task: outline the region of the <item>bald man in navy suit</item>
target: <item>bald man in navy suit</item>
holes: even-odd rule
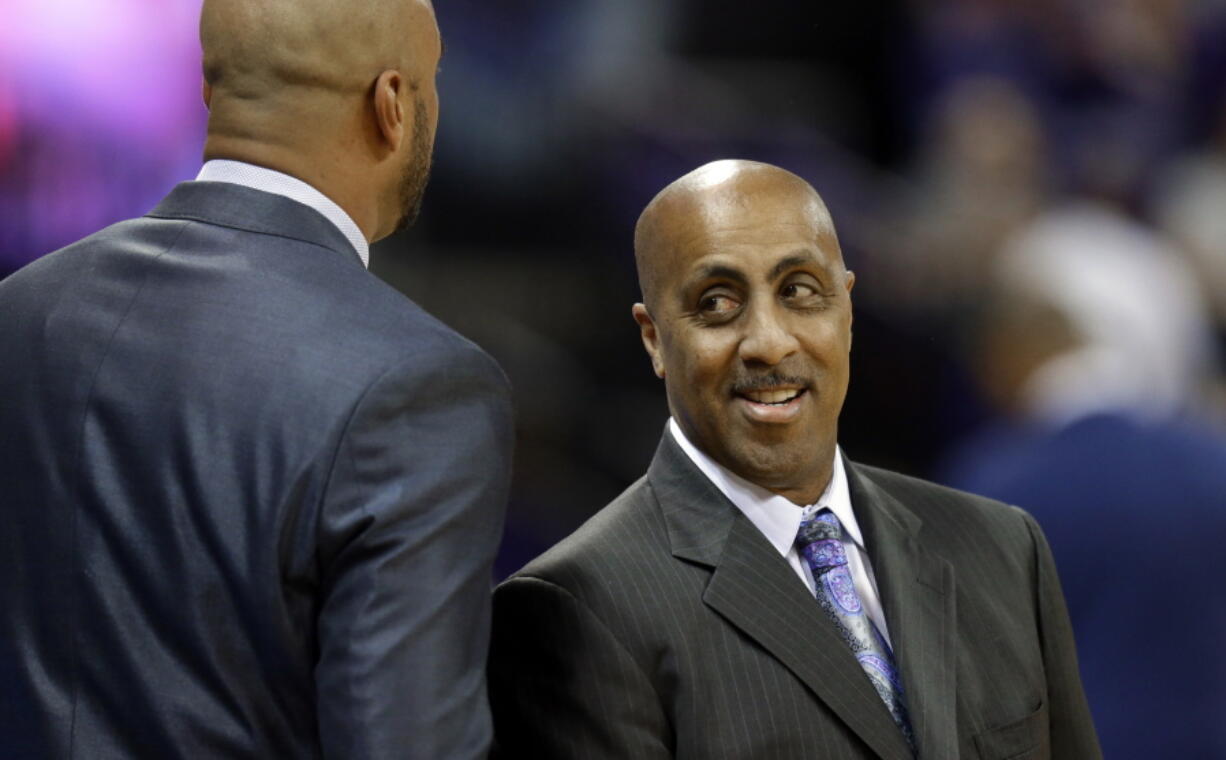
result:
[[[205,165],[195,181],[180,184],[147,216],[116,225],[29,265],[0,283],[0,528],[0,754],[7,758],[482,758],[492,735],[484,683],[492,560],[501,532],[512,436],[507,382],[491,358],[367,272],[368,246],[413,218],[425,186],[437,116],[435,78],[442,42],[427,0],[378,0],[354,4],[315,0],[206,0],[200,22],[209,123]]]

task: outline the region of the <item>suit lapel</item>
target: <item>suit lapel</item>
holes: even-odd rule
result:
[[[922,757],[933,758],[957,756],[956,733],[955,602],[953,570],[949,563],[924,547],[921,518],[876,484],[862,468],[845,460],[853,507],[863,530],[896,658],[900,667],[912,726]]]
[[[909,760],[912,756],[899,730],[840,635],[792,569],[748,519],[697,469],[666,432],[648,474],[665,517],[674,556],[711,567],[713,573],[702,597],[705,603],[783,664],[876,753],[887,760]]]

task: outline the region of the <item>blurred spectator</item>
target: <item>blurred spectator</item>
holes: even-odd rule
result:
[[[988,394],[1011,419],[968,441],[950,461],[944,482],[1021,506],[1036,516],[1048,537],[1060,569],[1078,645],[1083,680],[1106,758],[1226,758],[1226,663],[1219,650],[1226,637],[1226,603],[1219,587],[1226,574],[1226,555],[1219,546],[1226,531],[1226,440],[1185,420],[1207,366],[1206,314],[1194,280],[1181,259],[1149,232],[1100,205],[1070,206],[1040,218],[1003,251],[982,337],[978,368]]]
[[[918,180],[904,202],[900,233],[882,274],[896,304],[947,325],[966,325],[968,312],[977,308],[996,252],[1006,239],[1036,214],[1046,202],[1050,190],[1047,176],[1048,154],[1039,114],[1030,99],[1010,81],[991,77],[968,77],[952,85],[936,108],[920,160]]]
[[[1188,257],[1211,311],[1220,359],[1226,352],[1226,88],[1219,97],[1216,127],[1203,149],[1185,155],[1168,167],[1157,186],[1154,203],[1155,217],[1164,230],[1181,244]],[[1220,423],[1226,422],[1226,373],[1219,367],[1213,389],[1214,411]]]
[[[1190,260],[1202,284],[1217,324],[1226,328],[1226,211],[1226,117],[1222,135],[1208,150],[1187,155],[1169,167],[1157,195],[1156,214],[1161,226],[1188,251]]]

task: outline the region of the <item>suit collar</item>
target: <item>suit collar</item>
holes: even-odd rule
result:
[[[666,431],[648,472],[648,482],[655,493],[666,524],[671,548],[677,558],[711,567],[712,573],[703,595],[704,603],[781,662],[881,757],[890,760],[911,760],[910,750],[887,710],[836,629],[790,566],[742,513],[706,478]]]
[[[689,459],[666,429],[648,471],[648,481],[656,494],[668,529],[670,545],[675,556],[714,567],[722,555],[727,536],[738,513],[736,509],[710,480]]]
[[[212,159],[205,162],[196,178],[198,181],[227,182],[283,196],[303,204],[318,212],[339,229],[358,254],[364,265],[369,266],[369,244],[354,219],[333,200],[311,184],[288,174],[266,167],[231,159]]]
[[[191,181],[178,184],[147,216],[155,218],[191,220],[302,241],[330,249],[360,265],[362,259],[342,232],[319,212],[303,204],[280,195],[226,182],[207,182]]]

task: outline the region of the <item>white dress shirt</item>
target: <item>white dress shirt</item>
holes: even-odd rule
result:
[[[669,430],[684,452],[707,477],[755,526],[789,564],[812,594],[816,595],[816,584],[807,563],[803,561],[795,544],[801,521],[824,508],[829,508],[839,520],[843,528],[843,543],[855,589],[866,612],[888,644],[892,645],[861,531],[852,509],[849,490],[841,454],[836,446],[831,480],[822,496],[813,504],[802,507],[732,473],[695,447],[686,437],[674,419],[670,419]]]
[[[357,224],[341,207],[309,184],[284,173],[239,161],[215,159],[205,163],[197,177],[196,181],[225,182],[235,184],[283,196],[316,210],[338,228],[355,249],[364,266],[369,267],[369,245]]]

